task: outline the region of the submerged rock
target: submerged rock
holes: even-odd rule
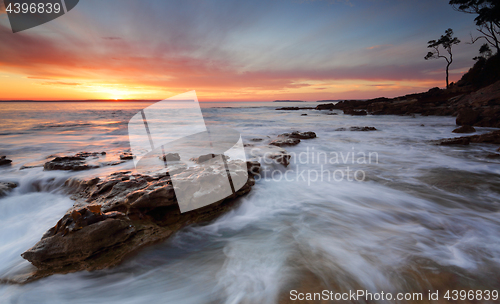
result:
[[[486,158],[491,159],[500,159],[500,154],[496,153],[491,153],[490,155],[489,153],[486,157]]]
[[[360,116],[366,116],[368,114],[367,111],[363,110],[355,110],[351,108],[348,108],[343,110],[345,115]]]
[[[154,175],[134,174],[128,171],[114,173],[103,179],[95,178],[87,180],[71,179],[64,184],[69,189],[77,203],[60,219],[56,225],[47,231],[39,242],[23,253],[23,257],[39,269],[25,280],[32,280],[57,273],[64,273],[83,270],[93,270],[107,268],[118,264],[128,255],[144,246],[163,240],[188,224],[205,222],[213,219],[230,209],[234,205],[236,197],[246,194],[255,183],[253,176],[259,173],[260,163],[249,162],[242,168],[242,161],[227,161],[227,167],[221,162],[210,162],[210,166],[198,166],[172,172],[159,172]],[[201,181],[214,172],[225,176],[228,167],[232,176],[244,174],[248,177],[245,184],[241,185],[228,197],[201,208],[184,213],[180,212],[171,178],[176,177],[176,186],[192,189],[193,195],[199,193],[208,194],[212,191],[218,191],[216,187],[208,189]]]
[[[378,130],[374,127],[370,127],[366,126],[362,127],[356,126],[354,126],[349,128],[349,131],[376,131]],[[347,129],[345,128],[339,128],[334,131],[347,131]]]
[[[476,129],[473,127],[469,125],[464,125],[458,128],[453,130],[452,132],[455,133],[472,133],[476,132]]]
[[[134,158],[132,153],[128,152],[125,152],[123,153],[119,156],[121,160],[133,160],[133,158]]]
[[[469,145],[470,143],[470,139],[462,137],[458,138],[455,138],[443,139],[436,142],[440,145]]]
[[[180,161],[181,159],[179,154],[177,153],[169,153],[164,155],[160,158],[164,161]]]
[[[305,132],[293,131],[295,132],[281,134],[279,137],[291,138],[300,139],[310,139],[315,138],[317,137],[315,133],[313,132]]]
[[[0,156],[0,166],[2,166],[11,165],[12,161],[12,160],[6,158],[6,156]]]
[[[296,145],[300,143],[300,139],[296,138],[286,138],[282,139],[278,139],[271,142],[268,144],[280,147],[285,146],[292,146]]]
[[[16,183],[10,182],[0,182],[0,197],[7,195],[10,191],[18,186]]]
[[[288,166],[290,162],[291,156],[286,150],[280,147],[272,145],[265,146],[259,146],[251,148],[250,154],[259,160],[253,163],[261,164],[260,162],[269,164],[272,163],[280,164],[286,167]],[[260,164],[259,167],[260,169]]]

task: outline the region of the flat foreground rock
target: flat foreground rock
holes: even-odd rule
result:
[[[24,278],[21,282],[25,282],[58,273],[65,273],[84,270],[96,270],[114,266],[123,261],[125,257],[143,247],[164,240],[187,224],[207,222],[219,216],[233,206],[237,197],[248,193],[255,182],[253,176],[259,172],[260,164],[256,162],[249,162],[241,167],[242,161],[227,161],[227,166],[212,163],[208,166],[199,166],[177,170],[175,176],[179,174],[182,185],[195,189],[196,182],[207,177],[207,174],[225,174],[228,167],[232,174],[249,174],[246,183],[226,198],[204,207],[184,213],[180,212],[170,174],[165,171],[151,175],[133,174],[129,171],[114,173],[104,179],[96,178],[88,180],[69,179],[65,184],[73,193],[73,197],[76,201],[75,205],[60,219],[56,225],[47,231],[39,242],[21,255],[37,267],[37,271]],[[200,193],[208,194],[211,190],[198,185]],[[217,171],[217,165],[221,170]]]

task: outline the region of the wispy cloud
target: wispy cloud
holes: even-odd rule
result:
[[[57,82],[44,82],[40,84],[45,85],[55,85],[72,86],[78,86],[82,84],[80,83],[71,83],[59,81],[55,81]]]

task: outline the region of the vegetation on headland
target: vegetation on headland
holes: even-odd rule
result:
[[[336,103],[320,104],[314,110],[328,110],[339,109],[350,115],[367,115],[368,113],[376,115],[388,114],[399,115],[413,115],[418,114],[425,115],[457,116],[457,124],[471,126],[494,127],[500,128],[500,55],[499,51],[500,27],[500,2],[493,0],[450,0],[449,4],[457,11],[476,15],[475,22],[480,36],[472,37],[472,44],[479,40],[486,41],[479,47],[479,56],[472,58],[477,61],[471,69],[456,83],[448,83],[448,69],[453,60],[451,47],[460,42],[453,34],[452,29],[448,29],[439,39],[428,41],[428,47],[434,50],[428,53],[425,59],[438,58],[443,58],[447,60],[446,73],[446,89],[432,88],[426,92],[406,95],[393,98],[382,97],[368,100],[347,100]],[[444,48],[449,55],[443,55],[439,50],[440,46]],[[281,108],[285,110],[298,110],[307,108]],[[497,50],[494,55],[492,49]]]

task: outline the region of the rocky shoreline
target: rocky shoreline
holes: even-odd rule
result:
[[[181,164],[168,171],[164,170],[149,174],[140,174],[129,171],[119,171],[102,178],[98,177],[87,179],[70,178],[64,184],[64,191],[76,202],[57,223],[44,234],[34,246],[22,253],[22,257],[37,268],[34,272],[22,274],[12,278],[0,280],[5,283],[22,284],[55,274],[61,274],[85,270],[90,271],[116,266],[143,247],[163,241],[187,225],[207,223],[233,208],[237,202],[237,198],[250,192],[255,183],[254,175],[259,174],[262,158],[272,159],[276,163],[286,167],[289,163],[291,156],[275,142],[293,140],[296,145],[302,140],[316,138],[315,132],[294,132],[279,135],[277,139],[255,148],[262,153],[244,164],[239,160],[229,160],[226,164],[211,161],[209,166],[203,164],[208,155],[202,155],[195,162],[197,166],[191,167]],[[248,177],[246,183],[226,198],[204,207],[184,213],[180,212],[172,181],[173,176],[187,187],[192,187],[209,174],[226,174],[227,170],[231,170],[231,176],[242,174]],[[99,161],[106,152],[81,152],[74,155],[52,156],[43,166],[46,171],[55,170],[76,171],[96,169],[104,165],[89,165],[89,161]],[[19,185],[12,183],[2,182],[0,186],[0,195],[4,195]],[[130,153],[121,153],[120,161],[130,160]],[[200,186],[200,191],[218,191]],[[260,142],[264,139],[254,139],[253,142]]]
[[[94,178],[86,180],[68,179],[64,186],[76,202],[56,224],[44,234],[40,241],[21,255],[38,268],[35,272],[21,276],[11,281],[11,283],[25,283],[54,274],[66,273],[84,270],[90,271],[115,266],[142,247],[164,240],[183,227],[190,224],[209,222],[232,208],[236,202],[236,198],[249,192],[255,183],[253,176],[259,172],[260,164],[250,160],[247,164],[247,172],[235,172],[248,174],[248,179],[241,189],[224,199],[202,208],[184,213],[180,213],[171,179],[170,173],[164,172],[151,175],[135,174],[130,171],[116,172],[104,178]],[[184,176],[183,182],[188,186],[208,172],[212,173],[225,174],[224,164],[220,164],[218,169],[213,166],[208,167],[201,166],[176,170],[175,175],[180,174]],[[226,164],[234,171],[242,166],[236,166],[235,161],[230,161]]]
[[[329,111],[336,110],[341,110],[347,115],[357,116],[372,115],[404,115],[413,116],[418,115],[427,116],[431,115],[440,116],[457,116],[456,123],[460,126],[472,126],[500,128],[500,80],[485,87],[475,90],[469,87],[457,87],[452,89],[444,90],[437,88],[430,89],[427,93],[411,94],[394,98],[378,98],[367,100],[346,100],[335,103],[320,104],[315,107],[288,107],[278,108],[275,110],[286,110],[290,111],[303,110]]]

